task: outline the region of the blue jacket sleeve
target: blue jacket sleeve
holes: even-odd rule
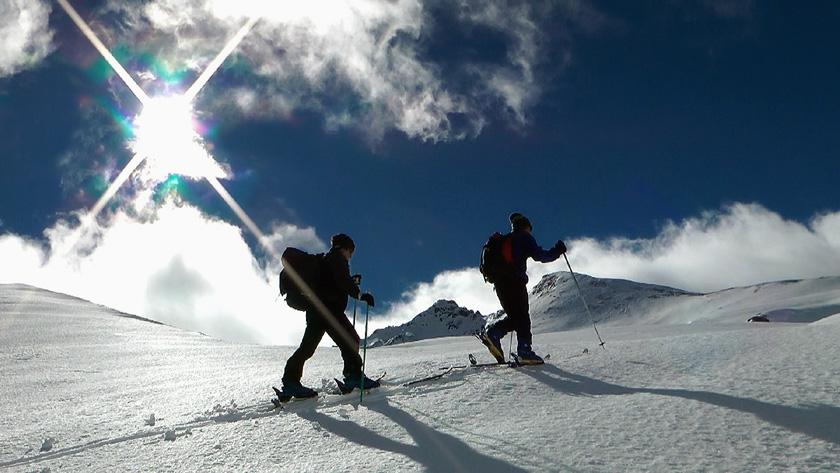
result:
[[[539,246],[532,234],[526,233],[527,237],[522,240],[525,245],[525,254],[536,261],[544,263],[552,262],[556,260],[561,256],[557,250],[553,248],[546,250]]]
[[[521,280],[528,282],[527,271],[527,260],[529,257],[539,262],[545,263],[554,261],[562,255],[554,248],[547,250],[542,249],[531,234],[527,232],[519,232],[514,234],[514,239],[512,243],[512,250],[514,262],[517,266],[516,276]]]

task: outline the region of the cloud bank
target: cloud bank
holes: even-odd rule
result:
[[[567,241],[569,261],[574,271],[602,278],[616,278],[669,286],[696,292],[708,292],[778,280],[812,278],[840,274],[840,212],[827,212],[816,215],[806,224],[788,220],[758,204],[737,203],[678,223],[669,222],[654,239],[633,239],[618,237],[603,241],[590,238],[575,238]],[[423,310],[439,299],[451,299],[466,307],[488,314],[500,309],[497,299],[476,268],[467,268],[462,270],[443,273],[429,283],[422,283],[404,294],[403,299],[389,310],[390,321],[402,320]],[[569,271],[564,258],[549,264],[529,263],[530,288],[544,275],[558,271]]]
[[[63,219],[46,231],[44,243],[8,234],[0,236],[0,283],[24,283],[80,297],[119,310],[226,339],[269,344],[297,345],[304,327],[304,318],[277,299],[277,266],[261,266],[244,239],[240,228],[207,216],[194,207],[167,202],[152,217],[139,218],[117,210],[103,222],[85,230]],[[840,212],[818,214],[807,225],[788,220],[757,204],[734,204],[721,210],[666,225],[654,239],[613,238],[602,242],[588,237],[567,240],[569,260],[576,272],[607,278],[619,278],[704,292],[777,280],[808,278],[840,274]],[[491,285],[485,284],[476,267],[442,272],[432,281],[418,284],[371,322],[370,330],[407,321],[440,299],[453,299],[461,305],[488,315],[500,309]],[[314,229],[277,224],[267,237],[279,252],[288,245],[316,252],[327,248]],[[548,264],[528,264],[532,287],[544,274],[568,269],[564,259]]]
[[[4,0],[0,5],[0,78],[12,75],[39,62],[52,51],[52,34],[48,25],[49,16],[51,9],[49,4],[39,0]]]
[[[195,208],[168,203],[159,208],[152,219],[140,219],[120,210],[109,216],[107,222],[86,228],[62,220],[45,232],[45,242],[38,242],[7,234],[0,237],[0,283],[23,283],[77,296],[106,306],[180,327],[231,340],[275,344],[297,344],[303,331],[304,319],[300,313],[288,308],[282,300],[277,300],[277,266],[261,267],[243,238],[241,229],[219,220],[208,217]],[[316,237],[313,229],[303,229],[287,225],[277,225],[268,237],[279,251],[290,244],[315,250],[326,246]]]

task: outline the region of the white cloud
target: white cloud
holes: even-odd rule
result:
[[[40,0],[4,0],[0,5],[0,78],[14,74],[38,62],[52,51],[52,34],[48,25],[49,16],[51,9],[49,4]]]
[[[420,283],[410,290],[403,294],[403,299],[391,306],[386,314],[377,317],[376,328],[389,325],[398,325],[405,322],[426,309],[439,300],[453,300],[460,305],[480,312],[485,315],[493,313],[500,309],[498,302],[491,286],[485,283],[477,268],[466,268],[459,270],[447,271],[437,275],[431,283]]]
[[[204,215],[196,208],[168,203],[157,211],[154,220],[139,221],[120,211],[113,214],[106,225],[93,227],[84,232],[62,221],[46,231],[47,248],[13,235],[0,236],[0,283],[24,283],[76,296],[129,313],[143,316],[169,324],[229,339],[265,343],[298,344],[304,325],[304,317],[277,299],[277,268],[261,269],[243,238],[240,228]],[[275,242],[290,242],[306,247],[325,247],[312,230],[280,225],[268,238]]]
[[[606,241],[582,238],[567,241],[569,261],[574,271],[604,278],[617,278],[675,287],[698,292],[708,292],[778,280],[810,278],[840,274],[840,212],[819,214],[806,225],[786,219],[760,205],[738,203],[716,212],[706,212],[702,216],[666,225],[657,237],[652,239],[613,238]],[[423,283],[405,294],[402,301],[392,307],[388,314],[392,323],[403,323],[441,298],[456,300],[461,305],[486,314],[501,309],[490,285],[484,284],[477,268],[467,268],[462,270],[442,273],[430,283]],[[529,263],[530,288],[544,275],[558,271],[568,271],[566,260],[562,258],[550,264]]]
[[[513,123],[525,124],[528,109],[540,94],[541,86],[533,73],[542,56],[544,33],[538,23],[556,2],[502,3],[485,0],[472,0],[443,5],[415,0],[370,0],[354,1],[314,0],[303,2],[153,0],[140,8],[122,1],[112,0],[100,11],[120,18],[122,41],[140,43],[172,71],[187,66],[201,70],[252,14],[261,18],[225,65],[253,75],[246,85],[226,86],[225,93],[204,96],[207,106],[215,99],[215,107],[231,107],[250,117],[285,117],[300,109],[322,112],[327,128],[354,127],[375,142],[391,130],[398,130],[413,138],[435,141],[476,136],[491,117],[507,116]],[[437,33],[433,9],[453,15],[455,27],[467,31],[479,28],[490,29],[504,40],[506,51],[492,60],[465,58],[442,65],[425,50],[430,36]],[[577,12],[563,11],[570,19],[564,27],[576,23]],[[456,83],[449,76],[462,76]]]
[[[621,278],[676,287],[692,291],[709,292],[736,286],[743,286],[775,280],[816,277],[840,274],[840,245],[830,229],[836,227],[840,213],[827,214],[812,220],[809,226],[789,220],[757,204],[745,204],[737,203],[716,212],[706,212],[702,216],[684,220],[681,224],[669,223],[656,238],[649,240],[638,240],[615,238],[605,242],[597,242],[590,239],[571,242],[569,256],[574,264],[573,268],[595,276]],[[552,269],[563,269],[555,264]]]

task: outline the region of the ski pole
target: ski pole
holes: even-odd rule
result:
[[[567,265],[575,283],[587,312],[588,313],[593,324],[593,328],[595,329],[596,336],[598,337],[601,347],[605,349],[605,342],[601,338],[596,325],[594,317],[591,312],[586,301],[582,290],[572,269],[567,256],[565,253],[563,255],[566,261]]]
[[[366,360],[366,349],[368,333],[368,321],[369,311],[370,305],[365,301],[366,310],[365,317],[365,333],[364,338],[362,342],[362,348],[363,352],[362,359],[362,368],[360,386],[360,406],[362,402],[364,394],[365,366]]]
[[[357,274],[352,277],[356,286],[360,286],[361,281],[362,277],[360,274]],[[353,324],[355,330],[356,316],[357,300],[353,299],[354,304],[353,315]]]

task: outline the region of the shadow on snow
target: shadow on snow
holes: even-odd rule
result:
[[[754,415],[763,420],[794,432],[802,433],[813,438],[840,445],[840,407],[823,404],[807,405],[796,407],[779,405],[757,400],[706,391],[697,391],[681,389],[651,388],[634,388],[622,386],[571,373],[546,363],[543,370],[523,370],[522,372],[558,391],[574,395],[614,395],[647,394],[676,397],[705,403]]]
[[[527,471],[499,459],[477,452],[469,444],[454,436],[443,433],[419,421],[412,415],[391,405],[385,397],[366,402],[366,407],[387,417],[407,431],[417,445],[406,444],[381,435],[354,422],[346,420],[339,420],[315,410],[297,413],[301,418],[318,423],[321,427],[362,446],[403,455],[424,466],[427,471],[453,472],[468,471],[493,471],[522,472]]]

